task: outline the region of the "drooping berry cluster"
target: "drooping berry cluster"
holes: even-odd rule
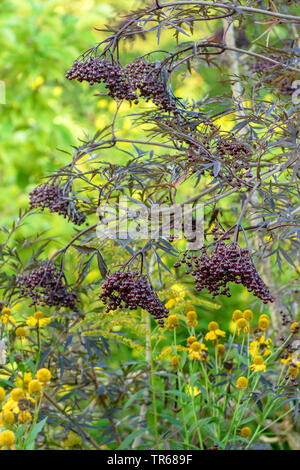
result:
[[[181,263],[185,264],[188,268],[187,274],[193,274],[196,288],[199,292],[206,288],[213,298],[219,295],[231,296],[229,283],[241,284],[265,303],[274,301],[267,287],[259,275],[252,260],[250,253],[247,249],[241,249],[238,244],[234,242],[226,244],[224,241],[220,241],[213,250],[209,254],[207,247],[203,247],[199,256],[195,255],[191,255],[185,252],[181,261],[176,263],[174,266],[179,267]]]
[[[60,269],[58,269],[51,261],[44,261],[36,268],[32,270],[27,274],[20,274],[17,278],[17,285],[20,289],[20,297],[31,297],[32,301],[31,305],[53,306],[66,307],[76,310],[76,302],[80,301],[77,294],[68,290],[63,273]]]
[[[159,108],[167,112],[172,112],[176,115],[178,111],[175,100],[171,97],[166,88],[162,75],[162,69],[160,65],[140,58],[138,58],[126,66],[126,72],[134,89],[139,91],[141,96],[147,101],[152,100],[155,105]]]
[[[122,272],[118,270],[111,275],[107,276],[102,286],[102,292],[100,295],[100,299],[107,305],[106,312],[117,309],[120,307],[127,308],[131,310],[135,310],[139,307],[149,312],[158,322],[162,327],[164,324],[164,320],[168,315],[168,311],[159,299],[156,293],[148,281],[146,276],[136,271],[135,272],[127,271]]]
[[[58,213],[77,225],[80,225],[85,222],[86,216],[78,211],[76,202],[70,193],[70,187],[64,187],[58,182],[53,181],[50,183],[44,183],[38,186],[29,194],[30,200],[29,205],[30,209],[37,208],[43,211],[47,207],[51,213]]]
[[[112,62],[104,57],[100,59],[99,57],[89,57],[88,59],[81,61],[75,61],[66,74],[66,78],[69,80],[86,81],[91,85],[98,83],[104,82],[106,87],[109,91],[108,95],[115,99],[120,99],[118,100],[126,99],[126,100],[138,102],[138,98],[127,76],[123,67],[117,62]]]

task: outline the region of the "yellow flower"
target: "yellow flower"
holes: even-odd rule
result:
[[[260,355],[256,355],[258,356],[254,356],[253,360],[253,364],[249,366],[252,371],[258,372],[256,371],[261,371],[265,372],[266,370],[266,365],[264,361],[262,356]]]
[[[10,394],[12,400],[16,402],[18,402],[20,398],[24,397],[24,391],[20,388],[13,388]]]
[[[10,309],[6,307],[1,310],[1,315],[6,315],[10,316],[11,314],[11,309]]]
[[[244,427],[240,430],[240,436],[244,438],[249,440],[251,436],[252,432],[251,428],[250,428],[246,426]]]
[[[193,397],[195,397],[201,393],[201,390],[196,386],[192,387],[191,385],[187,385],[185,388],[185,393],[190,396]]]
[[[196,327],[198,322],[197,319],[197,314],[195,310],[191,310],[187,312],[187,326],[191,326],[195,328]]]
[[[3,423],[7,425],[11,425],[14,424],[15,420],[14,414],[9,410],[6,410],[2,412],[2,417]]]
[[[225,337],[226,333],[224,332],[226,331],[220,330],[219,325],[217,322],[213,321],[208,324],[208,330],[209,330],[205,337],[205,340],[215,341],[218,340],[218,337]]]
[[[169,309],[176,305],[176,303],[175,299],[170,299],[165,305],[166,308]]]
[[[258,325],[260,330],[262,331],[266,331],[268,329],[269,325],[269,318],[266,316],[260,316],[259,320],[259,324]]]
[[[0,402],[2,402],[5,398],[5,391],[3,387],[0,387]]]
[[[26,423],[27,422],[31,421],[32,417],[30,412],[26,410],[23,410],[22,412],[21,410],[18,416],[18,421],[22,424]]]
[[[192,343],[189,350],[189,359],[191,360],[196,359],[200,360],[207,361],[209,360],[208,349],[205,345],[206,344],[201,343],[201,344],[197,341],[196,341]]]
[[[168,325],[168,329],[171,330],[177,327],[179,327],[179,321],[177,315],[170,315],[167,320]]]
[[[0,444],[3,448],[8,447],[8,448],[12,448],[15,442],[15,435],[12,431],[8,430],[4,430],[6,431],[1,432],[0,437]]]
[[[242,376],[238,378],[236,383],[236,387],[241,390],[246,390],[248,386],[248,379],[246,377]]]
[[[44,317],[43,315],[43,318],[35,318],[34,316],[30,316],[27,320],[26,322],[27,326],[32,327],[36,326],[37,325],[41,328],[51,322],[51,317]],[[42,312],[37,312],[40,313]]]
[[[249,352],[253,357],[258,355],[267,356],[271,354],[271,350],[269,344],[270,344],[272,340],[270,338],[266,340],[265,339],[264,335],[262,335],[259,340],[254,341],[250,343],[249,348]]]
[[[50,381],[52,376],[51,377],[51,372],[47,369],[46,368],[42,368],[37,371],[36,376],[38,381],[44,384]]]
[[[39,311],[36,311],[34,314],[34,318],[38,320],[44,318],[44,316],[43,312]]]
[[[191,346],[192,343],[197,341],[197,338],[195,336],[191,336],[187,338],[187,345],[190,346]]]
[[[243,313],[243,317],[249,322],[251,322],[253,319],[253,313],[250,309],[246,309]]]
[[[290,364],[292,361],[292,355],[290,354],[288,354],[287,357],[283,357],[281,358],[281,362],[287,365],[291,365]]]
[[[244,318],[239,318],[236,323],[237,328],[238,332],[238,336],[239,335],[241,330],[243,330],[245,334],[249,332],[248,323],[246,319]]]
[[[18,327],[15,332],[16,336],[21,338],[26,336],[26,329],[23,327]]]
[[[223,357],[225,353],[225,346],[222,344],[218,344],[217,347],[217,355],[221,357]]]
[[[235,310],[232,315],[232,319],[235,323],[238,319],[243,318],[243,312],[240,310]]]
[[[290,331],[294,334],[299,332],[300,326],[300,322],[296,321],[297,322],[293,322],[290,327]]]
[[[30,394],[37,394],[41,392],[42,388],[41,383],[37,380],[31,380],[29,383],[28,390]]]

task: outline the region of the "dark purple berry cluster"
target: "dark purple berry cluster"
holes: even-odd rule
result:
[[[141,96],[147,101],[152,100],[155,105],[162,110],[176,114],[178,114],[178,111],[175,100],[171,97],[166,88],[162,75],[162,69],[160,65],[140,58],[137,58],[136,60],[126,66],[126,72],[134,89],[139,91]]]
[[[168,315],[168,311],[159,299],[152,286],[150,285],[146,276],[139,273],[140,272],[122,271],[119,270],[108,276],[107,276],[102,286],[102,292],[100,295],[100,299],[107,305],[106,312],[120,308],[127,308],[131,310],[135,310],[139,307],[149,312],[158,322],[160,326],[164,326],[164,320]]]
[[[183,263],[188,267],[187,274],[193,275],[196,288],[199,292],[206,288],[213,298],[219,295],[231,296],[229,283],[241,284],[265,303],[274,301],[267,287],[257,272],[250,254],[247,249],[241,249],[238,244],[234,242],[226,244],[224,241],[220,241],[209,254],[207,247],[203,247],[200,251],[200,255],[191,255],[187,252],[184,253],[182,260],[173,266],[178,267]]]
[[[86,216],[78,211],[76,202],[70,193],[70,187],[64,187],[58,182],[53,181],[50,183],[44,183],[38,186],[29,194],[30,200],[29,205],[30,209],[37,208],[43,211],[45,208],[49,209],[51,213],[58,213],[77,225],[80,225],[85,222]]]
[[[117,62],[112,62],[104,57],[100,59],[99,57],[89,57],[88,59],[80,61],[75,61],[66,74],[66,78],[69,80],[86,81],[91,85],[98,83],[104,82],[106,87],[109,91],[108,95],[115,99],[123,100],[124,99],[138,103],[138,98],[127,76],[123,67]]]
[[[20,274],[17,278],[17,286],[20,290],[20,297],[31,297],[32,301],[31,305],[51,306],[67,307],[76,311],[76,303],[80,300],[77,294],[68,290],[63,273],[60,269],[59,269],[51,262],[47,260],[43,262],[36,268],[32,270],[27,274]]]

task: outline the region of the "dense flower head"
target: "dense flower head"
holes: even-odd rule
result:
[[[42,388],[42,387],[41,383],[38,380],[34,379],[36,380],[31,380],[29,383],[28,390],[30,394],[37,394],[41,392]]]
[[[250,366],[250,369],[253,371],[257,372],[261,371],[265,372],[266,370],[266,365],[264,361],[263,356],[259,355],[255,356],[254,355],[253,362]]]
[[[249,440],[252,434],[252,431],[250,427],[246,426],[244,426],[240,431],[240,436],[244,438]]]
[[[179,321],[177,315],[170,315],[167,320],[168,328],[169,330],[173,330],[175,328],[179,327]]]
[[[22,388],[13,388],[10,394],[12,400],[16,402],[18,402],[20,398],[24,397],[24,392]]]
[[[217,347],[217,355],[221,357],[223,357],[225,355],[225,351],[226,349],[224,345],[222,344],[218,344]]]
[[[296,321],[292,323],[290,327],[290,331],[294,334],[299,332],[300,330],[300,322],[298,321]]]
[[[246,309],[245,311],[244,309],[243,316],[248,322],[251,322],[253,319],[253,313],[250,309]]]
[[[7,448],[12,448],[15,442],[15,435],[12,431],[8,430],[7,430],[0,432],[0,446],[2,446],[4,448],[9,447]]]
[[[198,322],[197,319],[197,314],[195,310],[189,310],[186,316],[187,318],[186,323],[187,321],[187,326],[191,326],[195,328],[196,327]]]
[[[197,341],[197,338],[195,336],[191,336],[187,338],[187,345],[190,346],[191,346],[191,344]]]
[[[5,425],[10,425],[14,424],[15,420],[15,417],[13,413],[9,410],[4,410],[1,415],[0,418]]]
[[[218,322],[213,321],[208,324],[208,332],[205,336],[205,340],[208,341],[212,341],[214,342],[218,340],[220,336],[221,337],[225,337],[226,334],[225,331],[221,330],[219,327],[219,326]]]
[[[243,318],[243,312],[240,310],[234,310],[233,314],[232,315],[232,319],[235,323],[238,319]]]
[[[196,341],[191,344],[189,351],[189,359],[194,360],[192,359],[196,359],[200,361],[207,361],[209,360],[208,349],[205,345],[204,343],[200,343]]]
[[[246,377],[242,376],[238,378],[236,383],[236,387],[241,390],[246,390],[248,386],[248,379]]]
[[[37,371],[36,376],[37,380],[43,384],[44,384],[50,381],[52,376],[50,371],[46,368],[42,368]]]
[[[259,324],[258,325],[260,330],[262,331],[266,331],[268,329],[270,322],[269,323],[269,319],[265,314],[264,316],[260,316],[259,320]]]
[[[25,337],[26,337],[26,329],[23,327],[18,327],[15,332],[16,336],[20,338]]]

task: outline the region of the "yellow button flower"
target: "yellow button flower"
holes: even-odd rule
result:
[[[25,337],[26,337],[26,329],[23,327],[18,327],[15,332],[16,336],[20,338]]]
[[[266,370],[266,365],[262,356],[258,355],[253,358],[253,362],[251,366],[250,364],[250,369],[253,371],[257,372],[261,371],[265,372]]]
[[[167,320],[169,330],[173,330],[174,328],[179,327],[179,321],[177,315],[170,315]]]
[[[246,426],[244,427],[240,430],[240,436],[244,438],[249,440],[251,436],[252,432],[251,428],[250,428]]]
[[[240,310],[235,310],[232,315],[232,319],[235,323],[238,319],[243,318],[243,312]]]
[[[243,313],[243,317],[249,322],[251,322],[253,319],[253,313],[250,309],[246,309]]]
[[[248,386],[248,379],[246,377],[242,376],[238,378],[236,383],[236,387],[241,390],[246,390]]]
[[[6,410],[2,412],[2,417],[3,423],[7,425],[11,425],[14,424],[15,420],[15,417],[13,413],[9,410]]]
[[[8,430],[6,430],[0,433],[0,444],[2,447],[3,448],[11,448],[14,446],[15,442],[15,435],[12,431]]]
[[[200,361],[207,361],[209,360],[208,349],[205,345],[206,344],[201,343],[201,344],[197,341],[196,341],[191,344],[189,351],[190,352],[189,357],[190,360],[196,359]]]
[[[42,368],[37,371],[36,376],[38,381],[44,384],[50,381],[52,376],[51,377],[51,372],[47,369],[46,368]]]
[[[214,321],[213,321],[208,324],[208,332],[205,336],[205,340],[210,341],[217,341],[218,339],[218,337],[225,337],[226,333],[226,332],[220,329],[218,323]]]
[[[225,354],[225,346],[222,344],[218,344],[217,347],[217,355],[221,357],[223,357]]]
[[[30,394],[37,394],[41,392],[42,388],[41,383],[37,380],[31,380],[29,383],[28,390]]]
[[[191,344],[197,341],[197,338],[195,336],[191,336],[187,338],[187,346],[191,346]]]
[[[268,329],[269,325],[270,321],[269,323],[269,317],[268,319],[265,315],[264,317],[260,316],[258,325],[260,330],[262,331],[266,331]]]
[[[186,319],[187,326],[191,326],[195,328],[196,327],[198,323],[197,318],[197,314],[195,310],[191,310],[187,312],[187,321]]]
[[[10,395],[12,400],[16,402],[21,398],[24,397],[24,391],[20,388],[13,388]]]

